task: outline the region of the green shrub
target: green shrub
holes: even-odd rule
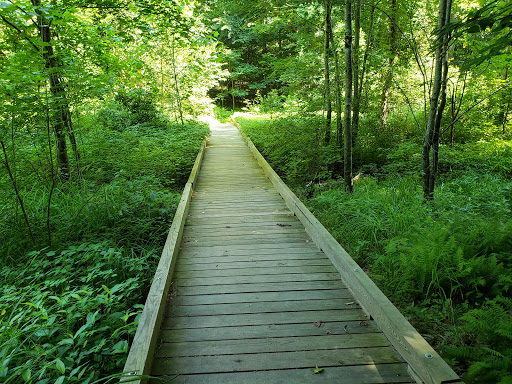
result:
[[[78,246],[71,246],[59,252],[51,251],[32,252],[26,265],[2,268],[3,286],[0,302],[0,381],[8,383],[90,383],[99,378],[105,378],[123,369],[130,340],[134,335],[142,308],[139,304],[147,294],[147,283],[156,265],[158,254],[151,252],[136,255],[107,243],[84,243]]]
[[[463,378],[465,383],[492,383],[507,384],[512,382],[512,318],[510,314],[512,310],[512,299],[500,296],[486,302],[481,308],[471,310],[462,316],[462,323],[458,331],[463,341],[462,345],[442,346],[443,357],[450,359],[454,363],[470,365]]]
[[[156,118],[157,114],[157,110],[155,96],[152,92],[139,88],[135,88],[127,91],[120,91],[116,94],[115,99],[116,102],[124,106],[132,115],[135,123],[140,123],[149,122]]]
[[[322,117],[315,115],[296,115],[291,117],[268,120],[261,118],[236,117],[237,122],[241,125],[242,129],[251,139],[272,166],[285,180],[294,185],[299,185],[314,180],[323,180],[331,177],[341,169],[341,153],[336,146],[320,146],[321,130],[324,126]]]

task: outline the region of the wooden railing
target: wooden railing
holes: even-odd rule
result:
[[[142,384],[146,382],[145,376],[149,375],[160,326],[164,312],[167,297],[177,256],[179,252],[185,221],[189,210],[190,201],[202,161],[206,144],[205,140],[197,156],[191,173],[183,191],[181,199],[176,211],[151,287],[136,331],[123,372],[122,383]]]
[[[370,318],[374,319],[378,326],[393,346],[409,365],[409,371],[411,375],[417,382],[429,384],[450,383],[463,383],[458,376],[405,318],[345,250],[288,187],[271,167],[250,140],[237,125],[245,139],[252,153],[278,192],[283,198],[289,208],[303,224],[307,232],[320,249],[325,253],[340,274],[343,280]]]

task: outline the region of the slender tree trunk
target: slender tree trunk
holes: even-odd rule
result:
[[[48,145],[49,157],[49,164],[51,172],[51,183],[50,192],[48,197],[47,210],[47,227],[48,245],[51,250],[52,248],[52,242],[51,219],[51,209],[52,199],[55,187],[56,181],[54,170],[52,151],[52,147],[50,130],[50,110],[48,101],[48,97],[47,86],[46,87],[46,112],[47,134]]]
[[[0,142],[3,151],[4,157],[4,165],[7,170],[13,186],[15,193],[20,205],[29,234],[32,241],[34,244],[35,240],[31,228],[29,220],[25,207],[23,199],[19,191],[17,184],[10,167],[6,149],[3,141]]]
[[[397,15],[397,0],[391,0],[391,8],[389,34],[390,49],[388,61],[389,67],[384,76],[384,81],[381,98],[381,112],[380,121],[382,129],[386,128],[388,124],[390,106],[389,101],[391,93],[392,77],[392,71],[394,60],[398,50],[398,37],[396,25]]]
[[[336,129],[338,145],[341,147],[343,146],[343,133],[342,116],[342,112],[341,93],[342,95],[341,73],[339,61],[339,56],[334,39],[334,36],[332,28],[332,21],[329,26],[329,33],[331,48],[335,61],[335,75],[336,97],[335,101],[336,115]]]
[[[434,186],[437,176],[438,172],[439,154],[440,134],[440,130],[443,112],[445,108],[446,104],[447,97],[446,93],[447,87],[448,63],[448,53],[446,48],[443,57],[443,73],[442,77],[441,98],[437,112],[434,131],[433,139],[432,144],[431,159],[432,163],[431,167],[432,169],[430,173],[430,185]]]
[[[508,115],[510,107],[510,103],[507,103],[504,113],[502,123],[502,134],[505,135],[506,133],[506,124],[508,119]]]
[[[345,62],[346,68],[345,91],[344,122],[345,129],[344,142],[344,182],[346,191],[351,193],[353,192],[352,169],[352,127],[351,123],[352,101],[352,79],[353,75],[352,70],[352,0],[345,0]]]
[[[57,58],[54,52],[50,27],[50,21],[39,8],[41,5],[41,0],[32,0],[37,16],[38,27],[41,40],[44,44],[42,48],[42,55],[44,60],[48,75],[50,87],[50,91],[54,99],[53,105],[54,113],[52,120],[57,141],[57,164],[61,178],[64,180],[68,180],[70,176],[70,165],[67,151],[66,134],[66,129],[72,126],[71,120],[71,116],[64,83],[61,77],[61,69]]]
[[[439,98],[442,86],[443,70],[443,66],[445,66],[445,52],[447,48],[447,36],[443,33],[443,28],[449,20],[448,16],[451,12],[451,0],[441,0],[439,7],[439,16],[437,32],[437,46],[436,50],[434,80],[431,93],[429,113],[422,151],[422,168],[423,192],[425,200],[433,200],[434,196],[435,176],[437,170],[435,167],[437,163],[431,164],[430,159],[431,151],[438,152],[438,148],[439,134],[436,135],[436,122],[439,117],[440,120],[442,116],[438,116],[438,107]]]
[[[175,95],[181,122],[182,126],[184,125],[183,113],[182,108],[181,98],[179,90],[179,85],[175,59],[176,61],[175,52],[175,40],[173,36],[172,49],[172,60],[173,73],[175,89]]]
[[[325,40],[324,50],[325,82],[325,104],[326,111],[325,134],[324,138],[325,144],[329,144],[331,139],[332,104],[331,98],[330,75],[329,57],[330,55],[330,41],[331,21],[331,0],[325,0],[324,4],[325,12],[325,28],[324,32]]]
[[[507,123],[508,115],[510,104],[510,102],[503,101],[502,106],[502,110],[503,110],[501,118],[502,130],[502,134],[505,135],[506,123]],[[505,65],[505,68],[502,77],[504,84],[507,80],[508,76],[508,65]],[[506,97],[504,94],[503,98]]]
[[[362,68],[360,76],[359,87],[358,93],[361,97],[364,84],[366,69],[368,58],[369,53],[373,46],[373,32],[374,22],[375,6],[372,4],[371,6],[369,28],[367,34],[366,33],[367,38],[367,42],[364,55],[363,56]]]
[[[451,114],[450,135],[450,145],[454,145],[454,128],[456,120],[457,119],[461,109],[463,100],[465,95],[466,81],[467,77],[467,73],[464,73],[462,90],[460,93],[460,97],[457,101],[457,95],[459,84],[458,80],[455,87],[452,92],[451,99]]]
[[[355,31],[354,31],[353,54],[353,78],[354,82],[353,86],[354,90],[353,104],[352,135],[352,145],[355,146],[359,128],[360,102],[361,98],[359,80],[360,82],[359,73],[359,59],[360,39],[361,17],[361,0],[354,0],[354,25]]]

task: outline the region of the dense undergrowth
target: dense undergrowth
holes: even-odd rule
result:
[[[343,180],[335,175],[341,159],[331,146],[314,148],[317,127],[323,126],[317,117],[299,117],[272,119],[242,115],[235,118],[281,176],[291,185],[320,220],[423,335],[462,376],[466,382],[511,383],[512,335],[512,205],[512,142],[499,139],[441,147],[440,163],[442,171],[437,188],[435,201],[429,204],[423,201],[419,175],[420,157],[420,144],[410,139],[395,140],[381,146],[378,154],[370,154],[369,148],[375,148],[375,142],[364,142],[355,148],[359,176],[355,180],[354,195],[344,193]]]
[[[118,96],[112,103],[82,116],[82,133],[80,139],[82,178],[74,174],[71,181],[53,184],[44,148],[30,135],[19,141],[18,158],[11,165],[15,172],[34,239],[30,237],[10,180],[3,167],[0,176],[0,193],[3,197],[0,207],[0,267],[2,277],[0,299],[0,383],[81,383],[106,382],[122,370],[144,301],[184,184],[193,165],[198,150],[209,129],[205,124],[189,121],[183,125],[172,122],[158,112],[151,97],[142,91],[136,90]]]

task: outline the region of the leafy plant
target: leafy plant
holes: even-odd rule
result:
[[[123,249],[117,249],[106,243],[84,243],[78,246],[71,246],[59,252],[51,251],[32,252],[25,266],[21,268],[3,267],[4,287],[0,302],[0,376],[3,382],[10,383],[24,382],[29,383],[89,383],[122,369],[130,341],[134,334],[142,307],[139,303],[146,295],[148,275],[155,269],[157,254],[153,252],[132,256]]]

